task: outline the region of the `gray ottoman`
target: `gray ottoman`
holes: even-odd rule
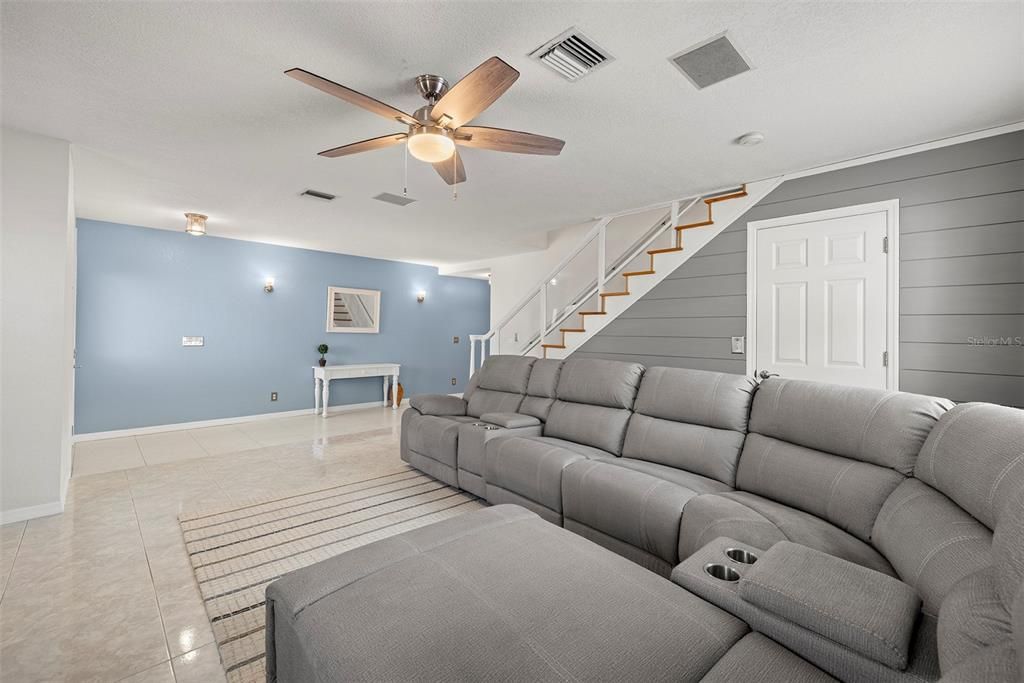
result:
[[[662,578],[519,507],[502,504],[385,539],[286,575],[267,588],[267,681],[295,682],[302,681],[610,680],[697,681],[749,630],[743,622]]]

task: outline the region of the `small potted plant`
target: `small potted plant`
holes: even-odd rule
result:
[[[320,344],[317,348],[317,350],[321,355],[319,362],[320,367],[325,367],[327,363],[325,356],[329,349],[328,345],[324,344]]]

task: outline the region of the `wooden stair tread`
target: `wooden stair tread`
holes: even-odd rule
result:
[[[584,311],[577,313],[582,316],[593,315],[606,315],[606,311]]]
[[[600,297],[625,296],[630,295],[630,291],[623,291],[621,292],[607,292],[599,294]]]
[[[688,224],[681,225],[674,227],[677,231],[691,228],[695,228],[708,226],[713,224],[715,221],[709,219],[709,220]]]
[[[582,333],[586,331],[585,328],[560,328],[559,331],[564,333],[569,332]]]
[[[661,253],[667,253],[674,252],[683,251],[684,247],[670,247],[668,248],[663,248],[648,250],[647,253],[651,255],[655,255]]]
[[[567,347],[563,344],[542,344],[542,348],[558,348],[563,349]]]
[[[737,192],[729,194],[717,196],[705,199],[704,202],[709,205],[714,203],[748,196],[744,185],[743,189]]]
[[[636,271],[623,273],[624,277],[638,276],[647,275],[652,275],[657,273],[652,269],[650,270]]]

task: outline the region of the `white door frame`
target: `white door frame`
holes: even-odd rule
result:
[[[899,199],[883,201],[763,220],[747,222],[747,265],[746,364],[747,375],[753,376],[756,370],[757,260],[757,230],[880,212],[886,212],[887,264],[887,276],[886,291],[887,301],[886,346],[888,353],[888,364],[886,370],[886,385],[889,390],[899,389]]]

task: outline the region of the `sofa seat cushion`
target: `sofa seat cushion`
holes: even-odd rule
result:
[[[888,561],[871,546],[828,522],[807,513],[750,493],[737,491],[702,495],[694,498],[688,502],[681,524],[679,550],[680,558],[685,559],[714,538],[726,536],[763,549],[769,549],[774,543],[787,540],[801,544],[892,576],[896,575]]]
[[[504,680],[555,681],[622,680],[697,681],[749,630],[741,621],[675,585],[586,540],[514,506],[499,506],[465,514],[370,544],[285,575],[267,588],[267,680],[272,682]]]
[[[637,469],[623,466],[622,459],[609,460],[583,460],[572,463],[562,472],[562,504],[564,517],[634,546],[663,560],[670,568],[679,562],[678,552],[680,522],[686,502],[703,491],[729,489],[722,484],[697,475],[643,461],[632,461]],[[646,466],[672,471],[658,473],[672,476],[672,481],[638,469]]]
[[[755,632],[748,634],[729,650],[702,679],[702,683],[734,683],[738,681],[768,682],[775,681],[786,681],[786,683],[833,683],[836,679],[764,635]]]
[[[512,437],[495,439],[487,443],[484,460],[484,476],[488,489],[488,500],[493,503],[510,502],[508,498],[500,497],[502,493],[496,489],[492,500],[492,488],[507,491],[550,510],[560,518],[562,511],[562,471],[572,463],[589,459],[602,459],[614,457],[604,451],[583,445],[548,437]]]
[[[438,461],[452,468],[456,467],[457,459],[457,442],[459,426],[467,420],[466,416],[448,416],[416,415],[408,419],[405,426],[407,430],[406,438],[410,449],[421,455]],[[463,419],[454,419],[459,417]]]

